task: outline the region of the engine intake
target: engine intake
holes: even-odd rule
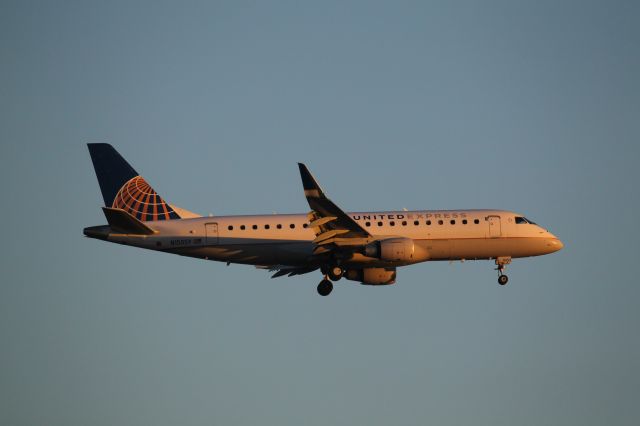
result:
[[[413,261],[415,249],[414,242],[411,238],[390,238],[380,241],[376,241],[365,246],[364,252],[364,256],[377,258],[386,261]]]
[[[350,269],[345,272],[344,277],[349,280],[358,281],[366,285],[387,285],[394,284],[396,279],[396,268],[364,268],[362,269]]]

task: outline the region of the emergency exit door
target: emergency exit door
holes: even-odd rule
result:
[[[206,223],[205,225],[206,237],[206,244],[209,245],[217,245],[218,243],[218,224],[216,223]]]

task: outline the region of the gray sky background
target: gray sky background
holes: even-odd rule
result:
[[[640,6],[634,1],[243,2],[1,2],[0,7],[0,182],[3,197],[0,302],[0,425],[227,425],[426,424],[449,425],[637,425],[640,420],[640,317],[637,272],[640,109]],[[271,281],[265,271],[144,251],[83,238],[82,227],[104,223],[99,189],[86,148],[86,142],[111,142],[168,201],[203,214],[238,214],[307,212],[295,162],[305,160],[331,198],[346,210],[498,208],[522,212],[562,238],[566,249],[550,256],[515,261],[508,270],[511,283],[502,289],[490,262],[423,264],[401,269],[395,286],[373,288],[342,280],[328,299],[315,295],[319,274]]]

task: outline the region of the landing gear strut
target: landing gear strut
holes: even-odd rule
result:
[[[322,296],[327,296],[331,293],[333,289],[333,285],[332,282],[325,277],[318,285],[317,288],[318,294]]]
[[[506,266],[507,265],[511,263],[511,257],[499,257],[495,259],[496,266],[497,264],[496,270],[497,270],[499,274],[498,279],[498,283],[503,286],[507,284],[508,280],[508,276],[503,273],[504,270]]]

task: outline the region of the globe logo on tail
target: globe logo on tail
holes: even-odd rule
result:
[[[112,208],[118,208],[126,211],[141,221],[154,221],[161,220],[180,219],[177,214],[155,191],[141,176],[136,176],[124,184],[117,193],[112,204]]]

